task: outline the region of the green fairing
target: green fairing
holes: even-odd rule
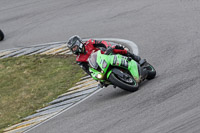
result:
[[[111,61],[110,60],[110,56],[113,56],[111,55],[107,55],[101,54],[101,51],[98,51],[97,58],[97,62],[100,67],[104,72],[104,74],[107,70],[109,66]],[[107,64],[107,67],[105,68],[103,68],[103,62],[104,60]]]
[[[102,81],[106,81],[105,80],[101,80],[96,77],[98,75],[96,74],[101,74],[105,76],[106,71],[107,72],[110,65],[113,66],[121,67],[122,68],[127,69],[127,68],[121,66],[122,59],[125,60],[127,60],[127,57],[123,56],[119,54],[113,55],[109,55],[101,54],[101,53],[100,49],[97,54],[97,58],[96,61],[100,68],[101,68],[102,72],[97,71],[96,69],[90,68],[90,72],[92,72],[92,75],[93,79]],[[128,69],[130,72],[137,82],[138,80],[139,82],[139,76],[137,63],[133,60],[129,61],[128,62]],[[107,64],[108,65],[104,68],[103,69],[103,64],[104,60]],[[106,78],[108,78],[112,71],[112,70],[108,72],[106,76],[108,77]],[[114,63],[114,58],[117,59],[116,62],[116,64],[112,64]]]
[[[89,68],[89,70],[91,73],[92,78],[96,80],[100,80],[96,77],[98,75],[96,74],[100,74],[102,73],[96,70],[97,69]]]
[[[112,70],[110,70],[107,74],[107,80],[112,72]]]
[[[129,64],[128,69],[136,81],[139,81],[139,78],[138,67],[137,63],[133,60],[129,61]]]

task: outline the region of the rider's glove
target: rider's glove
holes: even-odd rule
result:
[[[124,50],[125,47],[121,45],[117,45],[116,44],[115,49],[119,49]]]
[[[130,57],[138,63],[140,63],[138,62],[142,59],[140,57],[128,51],[127,52],[127,56]]]

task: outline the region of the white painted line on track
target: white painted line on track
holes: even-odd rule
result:
[[[17,46],[20,48],[24,48],[35,47],[49,45],[56,45],[68,43],[65,41],[60,41],[58,42],[52,42],[48,43],[38,44],[33,45],[24,47],[25,46]]]
[[[100,91],[104,89],[105,88],[101,88],[97,90],[88,96],[78,102],[74,104],[68,108],[63,110],[55,115],[47,119],[40,123],[35,125],[27,130],[24,131],[24,133],[26,133],[35,128],[43,124],[52,119],[66,111],[81,103],[87,99]]]

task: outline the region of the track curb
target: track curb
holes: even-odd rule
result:
[[[98,88],[97,85],[98,83],[90,78],[90,76],[84,76],[86,77],[82,77],[80,82],[76,83],[78,85],[69,89],[69,91],[64,94],[61,95],[56,99],[48,104],[48,106],[39,110],[36,110],[36,113],[23,119],[24,121],[22,122],[5,129],[4,132],[9,133],[16,133],[27,132],[34,128],[51,119],[71,108],[75,106],[88,98],[103,89]],[[70,50],[67,48],[66,41],[62,41],[60,42],[56,42],[41,44],[25,47],[14,48],[0,51],[0,59],[11,57],[16,57],[24,55],[43,54],[50,54],[54,55],[71,54]],[[139,53],[137,45],[133,42],[128,40],[113,38],[93,38],[93,39],[101,41],[102,40],[108,41],[115,44],[120,44],[125,46],[126,47],[135,54],[138,55]],[[83,41],[89,40],[87,39],[83,39]]]

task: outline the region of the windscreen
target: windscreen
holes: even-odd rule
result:
[[[96,61],[97,57],[97,55],[98,51],[93,53],[92,53],[88,59],[88,61],[91,67],[95,69],[99,68],[98,67],[98,65]]]

